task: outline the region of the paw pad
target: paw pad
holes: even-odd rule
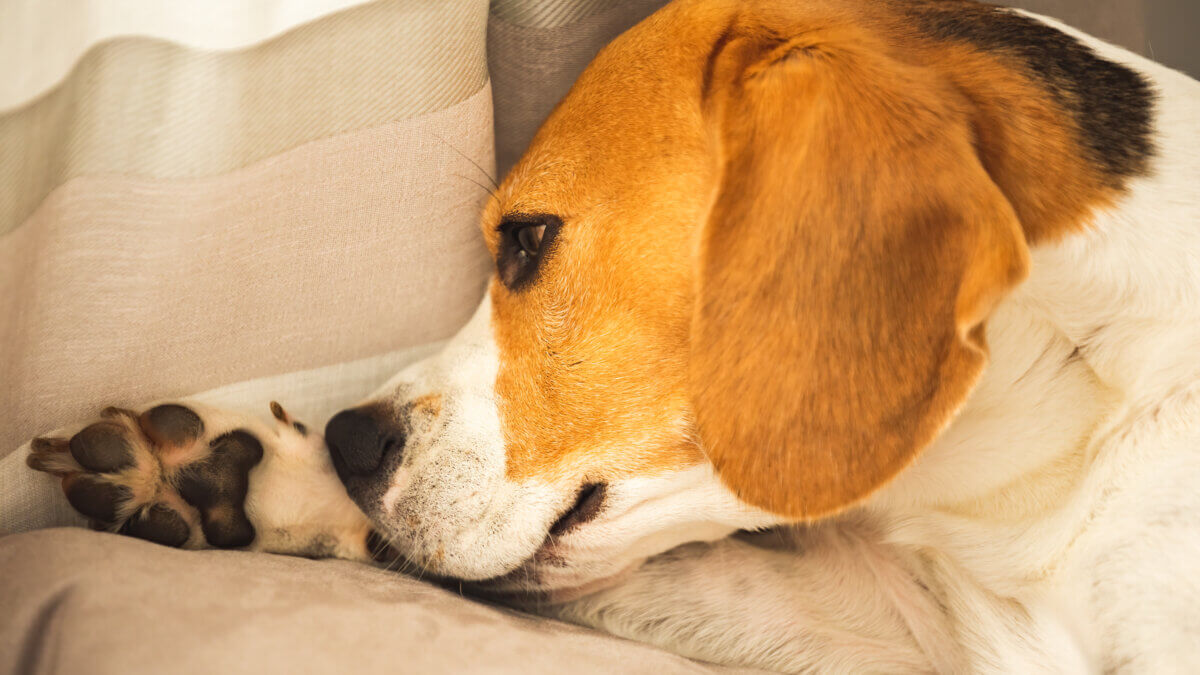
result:
[[[119,533],[174,547],[182,547],[191,537],[191,528],[187,521],[175,510],[163,504],[156,503],[136,513],[122,524],[118,530]]]
[[[192,409],[176,404],[165,404],[149,409],[139,417],[140,428],[152,442],[160,446],[173,446],[177,447],[192,444],[201,436],[204,430],[202,419]]]
[[[206,440],[204,419],[191,408],[177,404],[155,406],[138,415],[131,411],[115,408],[105,409],[102,420],[88,426],[69,439],[35,438],[27,463],[32,468],[62,477],[62,487],[71,506],[92,520],[95,527],[177,547],[209,545],[222,548],[240,547],[252,544],[256,533],[244,510],[250,472],[263,458],[263,445],[257,437],[242,428]]]
[[[126,428],[116,422],[98,422],[87,427],[70,439],[69,443],[70,453],[81,466],[91,471],[104,473],[113,472],[134,463],[134,450],[124,436]]]
[[[80,513],[100,522],[111,523],[116,521],[119,507],[132,498],[132,492],[127,487],[109,481],[97,475],[80,473],[67,476],[63,482],[63,489],[70,504]]]
[[[184,467],[179,473],[177,480],[180,495],[190,504],[200,510],[204,535],[211,545],[224,548],[246,546],[254,540],[255,532],[244,511],[243,504],[249,488],[248,473],[263,457],[263,447],[258,439],[246,431],[237,430],[218,437],[210,443],[210,454],[205,458]]]

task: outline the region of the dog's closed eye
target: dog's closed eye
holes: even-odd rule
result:
[[[519,290],[529,284],[536,276],[542,262],[548,255],[562,223],[558,217],[552,215],[541,214],[537,215],[510,215],[500,223],[501,241],[497,258],[497,265],[500,277],[504,284],[512,290]]]

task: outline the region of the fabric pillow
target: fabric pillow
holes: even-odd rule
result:
[[[488,26],[488,63],[494,91],[497,166],[502,176],[515,164],[539,127],[554,106],[567,92],[579,74],[605,44],[665,4],[665,0],[493,0]]]
[[[238,20],[262,25],[262,41],[216,49],[192,33],[181,36],[172,23],[130,26],[164,34],[126,34],[106,0],[90,0],[70,13],[111,22],[80,34],[97,38],[51,88],[40,91],[37,78],[9,91],[0,114],[0,348],[0,453],[6,453],[36,434],[94,415],[100,405],[132,405],[252,378],[358,359],[444,338],[462,325],[479,300],[490,265],[477,233],[477,216],[494,169],[491,103],[486,66],[487,0],[385,0],[369,4],[291,3],[294,27],[274,36],[278,22],[258,21],[258,3],[238,3],[213,30]],[[56,23],[59,2],[21,4],[24,28]],[[6,71],[23,69],[23,63],[6,63]]]

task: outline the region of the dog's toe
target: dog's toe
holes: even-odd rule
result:
[[[62,477],[84,470],[70,454],[69,440],[64,438],[51,437],[34,439],[31,444],[31,451],[26,460],[27,465],[32,469]]]
[[[127,429],[119,423],[107,421],[91,424],[69,440],[69,450],[74,459],[84,468],[94,472],[103,473],[114,472],[133,464],[135,460],[134,450],[127,437]]]
[[[162,503],[154,503],[140,510],[123,523],[118,530],[119,533],[174,547],[183,547],[191,536],[191,527],[185,518],[176,510]]]
[[[70,505],[82,514],[102,523],[112,524],[118,522],[118,517],[132,498],[132,492],[128,487],[112,482],[101,476],[78,472],[63,479],[63,489]]]

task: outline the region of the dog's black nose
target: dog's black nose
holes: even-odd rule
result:
[[[338,474],[344,479],[350,476],[363,476],[373,473],[380,465],[384,458],[403,445],[404,433],[379,422],[370,411],[352,408],[339,412],[328,423],[325,430],[325,439]]]

